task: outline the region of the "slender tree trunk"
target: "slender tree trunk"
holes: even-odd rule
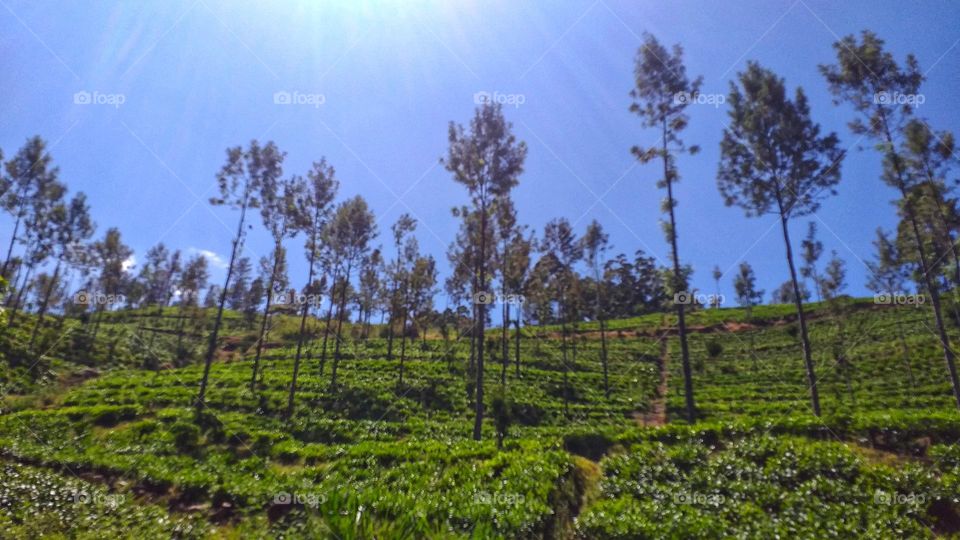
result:
[[[518,380],[521,376],[520,344],[521,336],[521,325],[520,321],[521,311],[522,310],[518,309],[517,319],[515,321],[515,373]]]
[[[504,294],[503,305],[502,334],[501,335],[501,360],[502,364],[501,375],[501,386],[506,386],[506,375],[509,362],[508,345],[508,332],[510,317],[509,319],[510,313],[509,305]]]
[[[677,290],[682,282],[678,250],[676,221],[674,208],[675,204],[672,191],[672,179],[669,166],[669,157],[667,145],[667,127],[665,119],[662,125],[663,136],[662,142],[664,178],[668,194],[669,215],[670,223],[670,239],[675,287],[674,293],[681,292]],[[687,336],[684,304],[675,301],[678,316],[679,336],[681,348],[681,358],[684,377],[685,403],[688,422],[692,423],[696,422],[696,410]]]
[[[486,305],[482,303],[477,303],[479,334],[477,338],[475,419],[473,433],[473,439],[479,441],[482,437],[482,428],[484,413],[484,352]],[[481,194],[481,221],[479,255],[479,287],[486,288],[486,235],[487,219],[486,192]]]
[[[334,306],[336,302],[334,298],[336,283],[338,276],[336,265],[335,263],[332,272],[332,279],[329,291],[330,291],[330,299],[327,314],[325,318],[324,333],[321,355],[320,364],[319,376],[323,377],[327,355],[327,346]]]
[[[777,199],[786,251],[786,256],[790,272],[794,293],[794,300],[798,315],[800,327],[802,349],[810,388],[810,398],[814,414],[819,417],[821,413],[818,388],[808,335],[802,299],[794,263],[788,228],[788,217],[784,208],[781,197],[778,190]]]
[[[943,320],[939,291],[934,279],[930,274],[930,270],[926,256],[923,240],[916,217],[909,199],[905,181],[903,168],[900,159],[895,153],[895,146],[886,116],[881,107],[880,112],[885,139],[893,158],[893,163],[898,181],[898,187],[904,202],[904,207],[914,235],[920,261],[922,275],[927,289],[931,297],[937,330],[952,386],[954,396],[958,409],[960,409],[960,384],[955,363],[955,357],[950,345],[949,338]]]
[[[10,261],[11,261],[13,248],[19,231],[19,226],[21,222],[26,201],[23,193],[25,188],[21,188],[19,198],[21,202],[18,208],[12,236],[8,248],[5,260],[2,269],[0,269],[0,275],[6,277]]]
[[[58,258],[53,275],[44,293],[38,312],[37,320],[31,333],[28,349],[32,349],[44,320],[45,315],[49,305],[50,298],[54,289],[56,288],[61,266],[61,262]]]
[[[30,280],[32,276],[35,265],[29,264],[24,277],[22,285],[18,288],[16,296],[12,306],[8,321],[8,327],[12,326],[20,308],[24,293],[29,286]]]
[[[569,410],[569,369],[567,351],[567,332],[566,309],[561,309],[561,328],[562,340],[561,344],[563,368],[563,403],[565,416],[569,418],[570,415]],[[561,304],[563,305],[565,301],[563,293],[561,296]]]
[[[345,316],[346,298],[346,293],[349,283],[352,267],[352,261],[348,260],[344,276],[344,283],[341,290],[341,297],[339,307],[336,338],[331,376],[331,388],[335,388],[337,383],[337,373],[341,355],[340,351],[342,338],[342,328]]]
[[[254,391],[262,353],[263,345],[267,335],[267,327],[269,319],[269,313],[272,303],[273,290],[280,260],[280,252],[281,244],[277,243],[274,250],[275,258],[270,277],[268,281],[266,300],[261,323],[257,344],[250,383],[250,390]]]
[[[230,283],[237,254],[243,238],[245,218],[247,207],[247,199],[245,195],[241,208],[241,214],[236,234],[232,244],[231,254],[224,285],[221,291],[216,319],[209,340],[204,362],[204,368],[195,405],[197,417],[203,412],[210,370],[217,345],[217,341]]]
[[[305,336],[306,325],[309,311],[310,299],[309,293],[312,289],[315,261],[315,250],[311,248],[308,260],[308,276],[307,285],[305,289],[308,293],[307,297],[304,300],[301,310],[301,317],[293,370],[288,397],[288,401],[285,418],[292,418],[294,408],[297,379],[300,366],[302,352]],[[312,248],[316,246],[316,233],[312,234],[311,244]],[[316,211],[314,219],[314,226],[317,223],[319,210]]]

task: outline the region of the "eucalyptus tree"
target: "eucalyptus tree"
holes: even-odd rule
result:
[[[723,277],[723,273],[719,266],[715,265],[712,271],[712,276],[714,280],[715,284],[715,295],[712,303],[713,303],[715,309],[719,309],[721,304],[720,285],[720,281]]]
[[[737,274],[734,279],[734,289],[738,305],[743,307],[748,321],[752,319],[752,313],[753,307],[763,302],[764,290],[758,289],[756,285],[756,276],[751,266],[746,262],[742,262],[739,266]],[[757,360],[755,344],[755,332],[748,332],[749,342],[752,357],[754,361],[754,368],[757,369]]]
[[[500,343],[500,357],[502,365],[501,374],[501,386],[505,385],[507,368],[509,360],[508,349],[508,338],[510,315],[510,307],[512,300],[507,294],[508,268],[510,256],[510,241],[515,235],[518,227],[516,209],[511,199],[504,197],[497,200],[494,209],[496,237],[499,242],[499,248],[494,248],[495,258],[500,277],[501,330]]]
[[[593,287],[594,291],[593,318],[599,323],[601,340],[601,363],[603,371],[604,389],[605,395],[609,397],[608,359],[605,322],[606,316],[605,294],[606,283],[600,270],[605,266],[605,255],[609,245],[609,238],[598,221],[594,220],[587,227],[585,234],[581,239],[582,247],[585,258],[593,274]]]
[[[247,296],[247,292],[250,286],[252,270],[252,265],[249,257],[243,257],[237,260],[234,271],[234,278],[227,296],[227,304],[231,310],[245,311]]]
[[[411,317],[421,337],[421,345],[425,344],[427,331],[434,314],[434,299],[437,292],[438,272],[435,259],[429,255],[417,257],[412,267],[409,291]]]
[[[873,245],[876,250],[873,260],[865,262],[870,273],[866,284],[867,288],[875,293],[875,302],[881,303],[905,291],[906,284],[910,276],[909,262],[902,257],[895,241],[888,236],[882,229],[878,227]],[[908,378],[910,392],[916,387],[910,359],[910,349],[906,340],[902,319],[901,310],[894,310],[894,318],[901,347],[902,357]]]
[[[246,150],[239,146],[227,149],[227,161],[217,176],[219,196],[209,199],[213,206],[226,206],[241,211],[235,235],[232,241],[231,253],[212,331],[210,335],[204,361],[204,368],[195,404],[196,411],[198,415],[203,411],[210,370],[215,352],[224,309],[233,274],[237,256],[241,249],[247,228],[246,215],[248,210],[259,207],[258,193],[265,182],[274,182],[282,176],[282,165],[285,155],[271,141],[262,147],[257,141],[252,141]]]
[[[336,253],[344,272],[342,272],[336,336],[331,374],[331,388],[336,388],[338,367],[341,360],[342,333],[347,304],[347,295],[353,270],[357,267],[370,250],[370,244],[377,234],[375,217],[369,209],[366,201],[360,195],[342,202],[337,208],[331,220],[330,236],[331,246]]]
[[[27,141],[5,165],[6,175],[4,192],[0,197],[0,206],[14,218],[14,226],[4,263],[0,275],[8,276],[14,245],[19,239],[20,227],[30,214],[31,210],[30,202],[35,200],[42,186],[49,185],[57,180],[59,172],[58,168],[52,165],[52,158],[46,149],[46,142],[37,135]],[[8,285],[15,286],[11,281]]]
[[[563,364],[564,386],[563,390],[565,414],[569,415],[569,399],[571,392],[569,383],[568,336],[568,327],[576,298],[573,290],[578,280],[574,267],[583,257],[584,252],[582,243],[577,239],[568,220],[559,217],[545,224],[540,250],[552,266],[551,290],[555,291],[557,303],[560,310],[562,360]]]
[[[391,286],[388,298],[389,310],[387,332],[388,336],[387,351],[387,361],[392,360],[393,354],[394,328],[402,307],[402,289],[405,285],[409,257],[404,257],[404,248],[407,237],[415,231],[417,224],[416,219],[404,212],[391,227],[396,252],[396,256],[390,272]],[[405,318],[401,330],[402,336],[404,336],[406,321]],[[402,382],[402,366],[400,379]]]
[[[486,103],[476,109],[468,133],[463,126],[451,122],[448,129],[449,150],[442,162],[457,183],[462,184],[468,191],[473,209],[479,221],[478,238],[471,235],[467,238],[478,242],[477,252],[476,278],[473,289],[474,300],[485,300],[489,295],[491,244],[492,233],[491,212],[497,199],[509,197],[510,191],[518,182],[527,153],[525,142],[518,142],[512,132],[512,125],[504,119],[500,104]],[[477,331],[476,378],[476,392],[473,437],[476,441],[481,439],[484,411],[484,346],[487,311],[485,301],[475,302]]]
[[[417,237],[409,236],[404,243],[402,254],[398,254],[398,260],[404,261],[396,267],[399,274],[397,280],[399,284],[396,294],[396,313],[400,321],[401,340],[398,385],[403,385],[404,364],[406,357],[406,344],[409,332],[408,325],[414,307],[413,294],[414,282],[416,278],[414,274],[416,270],[415,266],[421,257]]]
[[[110,228],[106,232],[102,240],[95,242],[92,247],[95,266],[99,269],[96,279],[97,290],[88,297],[93,301],[96,313],[96,322],[94,327],[93,340],[95,341],[103,313],[107,308],[116,304],[124,294],[124,285],[128,280],[126,263],[133,254],[133,250],[123,242],[119,228]]]
[[[800,267],[800,272],[802,276],[813,280],[814,287],[818,300],[822,300],[822,287],[821,278],[817,270],[817,263],[823,252],[823,243],[816,239],[817,229],[816,222],[812,221],[808,223],[807,236],[801,241],[801,253],[804,265]]]
[[[177,327],[176,358],[180,365],[185,364],[188,358],[188,352],[183,343],[186,330],[185,325],[187,319],[197,319],[197,308],[200,304],[200,293],[206,288],[209,277],[208,262],[205,256],[198,254],[187,261],[182,271],[178,276],[177,288],[179,296],[178,322]]]
[[[924,76],[915,57],[910,53],[901,67],[891,53],[884,49],[884,41],[871,31],[862,31],[860,39],[850,34],[832,45],[837,55],[837,64],[819,66],[837,103],[845,102],[853,106],[859,116],[849,124],[855,134],[874,140],[882,156],[883,168],[882,180],[900,194],[899,210],[911,231],[919,265],[920,278],[931,299],[937,332],[952,386],[956,404],[960,409],[960,386],[954,354],[943,318],[939,285],[932,270],[930,256],[925,249],[921,224],[912,203],[910,195],[922,177],[910,173],[908,164],[899,147],[904,138],[904,128],[915,112],[910,99],[917,96]]]
[[[509,298],[516,299],[519,303],[516,309],[516,317],[513,322],[514,326],[514,345],[515,375],[519,378],[521,374],[520,368],[521,362],[520,358],[521,328],[523,313],[523,305],[525,301],[524,287],[530,268],[534,239],[532,235],[526,236],[526,226],[521,226],[515,229],[507,247],[507,254],[503,271],[506,290]],[[509,324],[509,310],[506,311],[507,318],[504,322],[505,325]]]
[[[663,177],[657,181],[658,188],[665,188],[667,192],[662,209],[668,216],[668,221],[661,223],[671,248],[673,289],[674,293],[685,291],[687,283],[681,280],[682,273],[678,247],[678,237],[675,211],[677,202],[674,196],[673,186],[680,178],[676,163],[677,155],[698,153],[699,146],[686,146],[679,135],[689,125],[685,110],[699,90],[702,83],[702,76],[691,81],[687,76],[683,60],[683,49],[675,44],[671,51],[662,46],[653,35],[645,34],[643,43],[637,55],[635,69],[635,88],[630,92],[634,101],[629,109],[640,116],[644,127],[657,129],[659,133],[659,143],[646,148],[635,146],[630,150],[641,163],[647,163],[659,158],[663,167]],[[695,421],[696,411],[685,318],[685,305],[681,302],[675,302],[678,319],[687,418],[690,423]]]
[[[286,412],[287,418],[291,417],[294,409],[296,385],[295,378],[299,371],[303,347],[306,336],[306,324],[310,309],[322,293],[322,283],[315,283],[315,275],[317,263],[322,251],[323,231],[329,219],[331,204],[339,187],[334,168],[324,159],[314,162],[306,177],[306,181],[299,212],[295,214],[297,228],[305,234],[305,247],[308,264],[308,277],[304,288],[305,300],[300,307],[301,314],[294,365],[294,378],[292,382]]]
[[[294,237],[298,231],[297,222],[305,191],[305,183],[302,177],[296,175],[289,179],[280,179],[272,175],[263,177],[260,183],[260,211],[263,222],[273,241],[272,268],[268,273],[267,284],[267,294],[261,321],[249,387],[252,392],[255,387],[270,314],[271,305],[278,290],[277,279],[281,271],[281,265],[285,259],[285,250],[283,240]]]
[[[852,405],[856,406],[856,397],[852,383],[852,374],[854,366],[850,359],[850,347],[847,340],[848,330],[846,324],[847,308],[840,296],[847,287],[846,276],[846,269],[844,261],[833,251],[825,269],[824,275],[820,283],[823,298],[826,302],[831,313],[835,329],[835,333],[831,344],[833,357],[837,369],[843,378]],[[855,335],[860,332],[853,331]]]
[[[51,295],[56,288],[60,286],[61,272],[62,267],[81,262],[82,246],[93,234],[96,227],[90,216],[90,209],[84,193],[79,191],[67,204],[59,204],[54,207],[50,218],[53,225],[55,240],[53,244],[56,261],[54,271],[42,293],[37,315],[37,319],[31,334],[29,346],[32,349],[49,306]]]
[[[724,130],[721,145],[721,160],[718,173],[718,188],[726,204],[740,206],[749,218],[771,213],[779,216],[799,323],[802,349],[810,390],[811,405],[815,415],[820,415],[818,386],[807,329],[800,284],[797,276],[788,226],[789,219],[815,213],[824,195],[835,193],[834,188],[840,180],[840,165],[844,156],[836,134],[821,135],[819,125],[812,121],[806,96],[800,87],[796,90],[793,99],[788,98],[783,78],[751,61],[746,70],[739,75],[740,86],[732,82],[728,100],[730,123]]]
[[[359,272],[359,286],[356,300],[358,309],[358,321],[361,325],[361,336],[364,340],[369,337],[370,320],[374,311],[383,304],[385,293],[383,283],[385,278],[384,271],[384,262],[382,253],[380,249],[375,249],[362,260]]]

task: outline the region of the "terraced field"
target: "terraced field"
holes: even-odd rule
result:
[[[330,359],[321,365],[318,346],[302,366],[294,416],[284,420],[294,350],[278,327],[255,392],[249,389],[251,363],[234,349],[213,366],[206,415],[196,419],[191,408],[202,369],[198,365],[146,371],[133,357],[104,367],[87,382],[67,385],[42,401],[12,395],[1,416],[0,527],[15,538],[51,534],[93,538],[108,531],[138,530],[146,537],[435,538],[618,538],[921,537],[960,532],[960,417],[953,406],[943,364],[927,331],[927,312],[860,301],[847,306],[844,348],[838,349],[838,326],[824,306],[815,307],[811,333],[821,381],[824,418],[810,416],[804,374],[788,308],[766,305],[749,320],[740,309],[694,313],[692,347],[700,422],[690,427],[681,418],[681,373],[669,316],[613,321],[608,338],[611,395],[605,396],[597,335],[591,324],[580,325],[570,341],[566,371],[556,328],[525,329],[518,377],[512,354],[505,371],[509,426],[500,449],[493,420],[485,424],[483,442],[471,440],[472,415],[465,372],[470,352],[462,341],[447,356],[444,341],[432,337],[407,344],[404,384],[398,384],[398,359],[387,361],[385,339],[350,340],[338,372],[338,386],[330,387]],[[504,366],[495,355],[486,363],[490,410]],[[118,317],[111,328],[117,334],[134,331],[138,324]],[[224,343],[243,342],[242,325],[236,324]]]

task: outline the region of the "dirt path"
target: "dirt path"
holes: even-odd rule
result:
[[[659,376],[659,381],[657,389],[657,396],[652,403],[649,411],[644,413],[639,412],[634,415],[638,424],[645,427],[653,427],[662,426],[668,423],[667,410],[666,405],[669,389],[668,385],[669,373],[668,365],[669,361],[669,350],[666,335],[660,341]]]

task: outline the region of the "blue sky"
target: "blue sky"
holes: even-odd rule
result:
[[[300,174],[323,155],[336,167],[342,186],[340,199],[360,193],[370,201],[386,244],[390,224],[404,211],[420,219],[419,245],[446,266],[445,251],[457,228],[449,208],[467,201],[465,192],[437,162],[445,152],[448,121],[468,122],[477,92],[496,92],[511,97],[505,113],[529,148],[526,170],[514,195],[522,221],[539,230],[551,217],[566,216],[582,231],[594,217],[610,232],[614,253],[643,249],[667,263],[668,250],[659,226],[658,165],[637,165],[628,148],[655,143],[658,137],[628,111],[634,57],[643,31],[653,32],[664,44],[682,43],[689,74],[704,76],[703,93],[723,93],[747,60],[756,60],[807,91],[815,119],[838,133],[846,148],[857,145],[846,124],[854,112],[832,104],[816,65],[834,60],[831,45],[838,37],[869,28],[878,33],[899,58],[913,51],[927,75],[920,112],[936,129],[957,129],[960,118],[960,5],[955,2],[830,2],[824,1],[686,2],[600,0],[543,2],[494,1],[420,2],[408,1],[248,2],[201,0],[116,3],[0,0],[0,75],[4,96],[0,103],[0,146],[8,157],[32,134],[46,138],[66,184],[89,195],[99,234],[115,225],[139,256],[160,240],[170,246],[227,257],[236,214],[208,206],[227,147],[270,138],[288,153],[285,171]],[[703,148],[701,154],[680,159],[678,226],[682,261],[694,265],[696,286],[712,292],[711,268],[719,264],[727,293],[738,261],[750,261],[767,293],[788,278],[781,233],[773,216],[747,220],[737,208],[724,208],[715,180],[725,108],[706,104],[689,107],[691,122],[684,139]],[[839,195],[827,201],[815,217],[824,243],[848,262],[850,293],[865,294],[865,268],[876,226],[894,227],[893,192],[880,183],[878,154],[854,149],[843,165]],[[291,277],[298,283],[305,279],[301,237],[287,244],[292,253]],[[256,259],[270,250],[265,232],[255,229],[246,254]],[[7,242],[12,226],[7,216],[0,218],[0,241]],[[288,92],[302,104],[276,104],[275,92]],[[75,104],[76,92],[88,92],[98,104]],[[797,245],[806,227],[805,219],[791,225]]]

